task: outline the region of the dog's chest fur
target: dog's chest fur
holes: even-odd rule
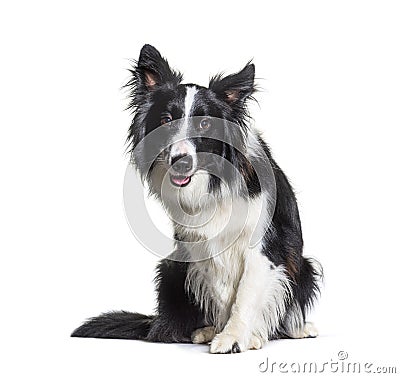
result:
[[[194,295],[196,301],[203,310],[209,323],[216,325],[218,329],[222,329],[229,317],[230,309],[235,299],[238,286],[247,260],[254,254],[260,254],[256,249],[249,250],[249,243],[260,215],[261,204],[262,198],[252,200],[236,199],[232,201],[219,202],[217,206],[201,212],[195,228],[177,226],[180,235],[185,241],[190,242],[201,240],[201,244],[190,244],[189,254],[200,256],[210,256],[211,258],[190,262],[186,282],[186,289]],[[188,225],[192,219],[186,219]]]

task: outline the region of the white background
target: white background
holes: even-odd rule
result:
[[[268,357],[276,361],[332,361],[340,350],[348,352],[349,360],[387,365],[397,364],[398,350],[399,194],[400,58],[400,4],[395,1],[239,1],[218,2],[136,1],[118,2],[42,2],[15,1],[0,5],[0,56],[1,272],[1,377],[133,377],[146,372],[151,376],[259,376],[258,365]],[[107,310],[123,309],[151,313],[155,305],[152,278],[157,258],[144,250],[133,237],[126,222],[122,202],[123,175],[128,162],[124,142],[130,121],[125,93],[119,89],[129,77],[127,70],[145,42],[155,45],[174,67],[184,71],[186,81],[207,85],[209,76],[222,70],[229,73],[238,70],[253,57],[262,90],[256,95],[260,105],[252,107],[255,121],[296,189],[303,223],[306,254],[317,257],[324,265],[326,278],[321,300],[310,317],[317,325],[322,336],[313,340],[290,340],[271,342],[259,351],[227,356],[208,355],[206,346],[152,344],[135,341],[69,339],[70,332],[86,318]]]

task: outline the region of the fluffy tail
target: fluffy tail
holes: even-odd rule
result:
[[[121,311],[119,312],[112,312],[101,314],[100,316],[92,318],[76,329],[71,335],[71,337],[99,338],[112,339],[136,339],[141,340],[146,339],[149,332],[155,316],[148,316],[136,313]]]

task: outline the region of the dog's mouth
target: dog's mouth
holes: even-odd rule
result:
[[[179,187],[184,187],[188,185],[190,183],[191,179],[192,176],[190,176],[174,175],[170,174],[170,180],[173,185]]]

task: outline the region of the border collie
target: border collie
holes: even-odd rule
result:
[[[301,225],[295,195],[285,175],[272,157],[269,148],[257,131],[252,128],[247,106],[256,90],[254,81],[255,67],[250,61],[240,72],[226,76],[218,75],[211,78],[208,88],[193,84],[182,84],[182,74],[171,69],[168,63],[153,46],[143,45],[139,59],[131,71],[132,77],[127,85],[130,91],[133,118],[128,135],[132,163],[147,186],[150,193],[160,200],[173,225],[175,248],[171,255],[161,261],[157,267],[156,284],[158,304],[156,314],[150,316],[122,311],[106,313],[89,320],[73,332],[74,337],[133,339],[171,343],[210,343],[210,353],[234,353],[260,348],[269,340],[280,338],[296,338],[317,337],[317,332],[313,325],[305,320],[306,314],[317,297],[322,270],[318,262],[302,255],[303,245]]]

